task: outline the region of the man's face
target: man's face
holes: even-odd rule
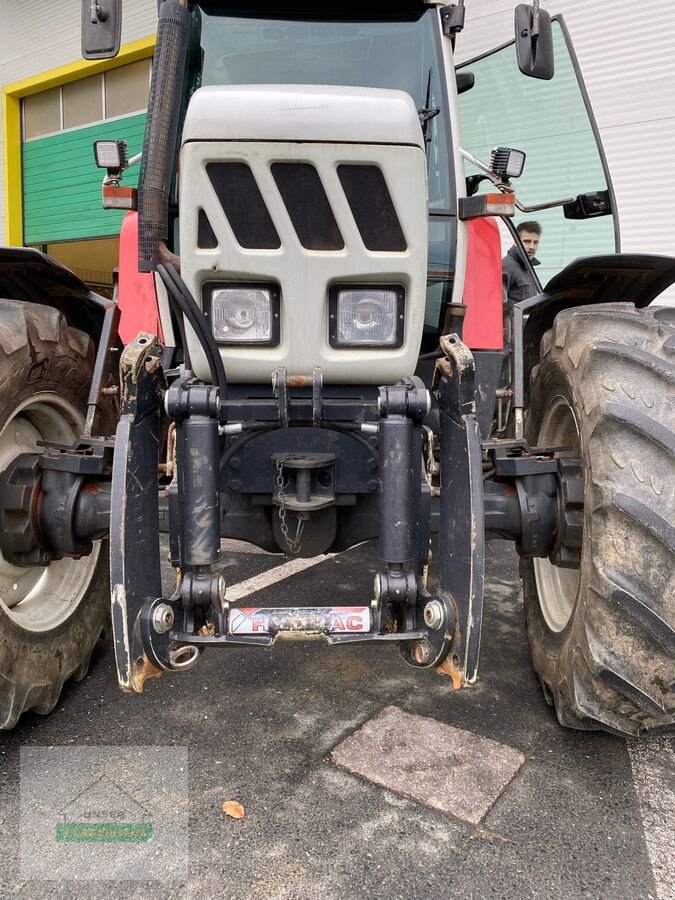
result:
[[[535,256],[540,240],[540,235],[533,232],[523,230],[519,234],[522,243],[529,258],[533,258]]]

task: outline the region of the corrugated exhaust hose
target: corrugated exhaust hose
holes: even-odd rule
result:
[[[168,239],[168,202],[178,137],[179,114],[185,74],[190,17],[188,7],[175,0],[164,0],[160,7],[157,42],[153,64],[152,78],[139,182],[139,271],[151,271],[158,262],[160,243]]]

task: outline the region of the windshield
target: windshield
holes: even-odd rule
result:
[[[423,118],[440,109],[439,113],[428,118],[426,126],[430,205],[432,209],[447,210],[452,208],[447,132],[447,108],[441,88],[442,69],[435,11],[429,10],[414,18],[392,21],[316,20],[209,14],[201,10],[202,84],[325,84],[400,89],[410,94]]]

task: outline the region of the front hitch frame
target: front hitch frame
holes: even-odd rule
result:
[[[475,367],[473,355],[457,334],[441,336],[440,343],[444,356],[437,361],[433,385],[439,403],[441,432],[440,450],[441,487],[439,541],[439,578],[441,594],[448,598],[455,608],[456,630],[451,654],[436,668],[451,677],[455,688],[474,683],[477,676],[483,611],[485,542],[481,438],[476,413],[475,390]]]
[[[123,690],[141,692],[146,678],[158,676],[171,667],[169,655],[169,632],[158,634],[153,628],[151,611],[153,603],[162,596],[159,538],[158,467],[159,463],[160,410],[166,385],[159,357],[152,354],[158,343],[153,335],[141,333],[125,348],[120,361],[121,415],[116,432],[112,482],[112,500],[110,534],[112,630],[118,681]]]

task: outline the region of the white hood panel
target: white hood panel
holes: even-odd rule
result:
[[[216,281],[250,283],[271,282],[280,288],[280,343],[277,347],[221,345],[227,378],[233,382],[268,383],[275,369],[285,365],[289,375],[311,375],[314,366],[321,367],[325,383],[390,383],[415,371],[423,327],[427,268],[427,220],[426,161],[417,113],[410,97],[402,92],[346,88],[226,88],[203,88],[192,97],[186,121],[180,164],[180,249],[182,277],[201,305],[203,284]],[[329,289],[332,285],[369,284],[405,286],[404,345],[397,349],[334,348],[329,345]],[[307,249],[307,239],[295,227],[272,171],[274,163],[300,163],[315,169],[340,233],[342,247],[330,249]],[[353,208],[360,200],[348,199],[339,176],[339,166],[373,166],[379,181],[383,179],[404,240],[403,248],[368,250]],[[277,246],[256,247],[242,238],[241,224],[230,222],[206,166],[214,164],[245,164],[254,180],[279,241]],[[188,347],[196,374],[208,380],[207,363],[193,333],[188,329]],[[199,249],[199,216],[206,217],[218,246]],[[372,210],[371,227],[384,214],[386,210]]]

